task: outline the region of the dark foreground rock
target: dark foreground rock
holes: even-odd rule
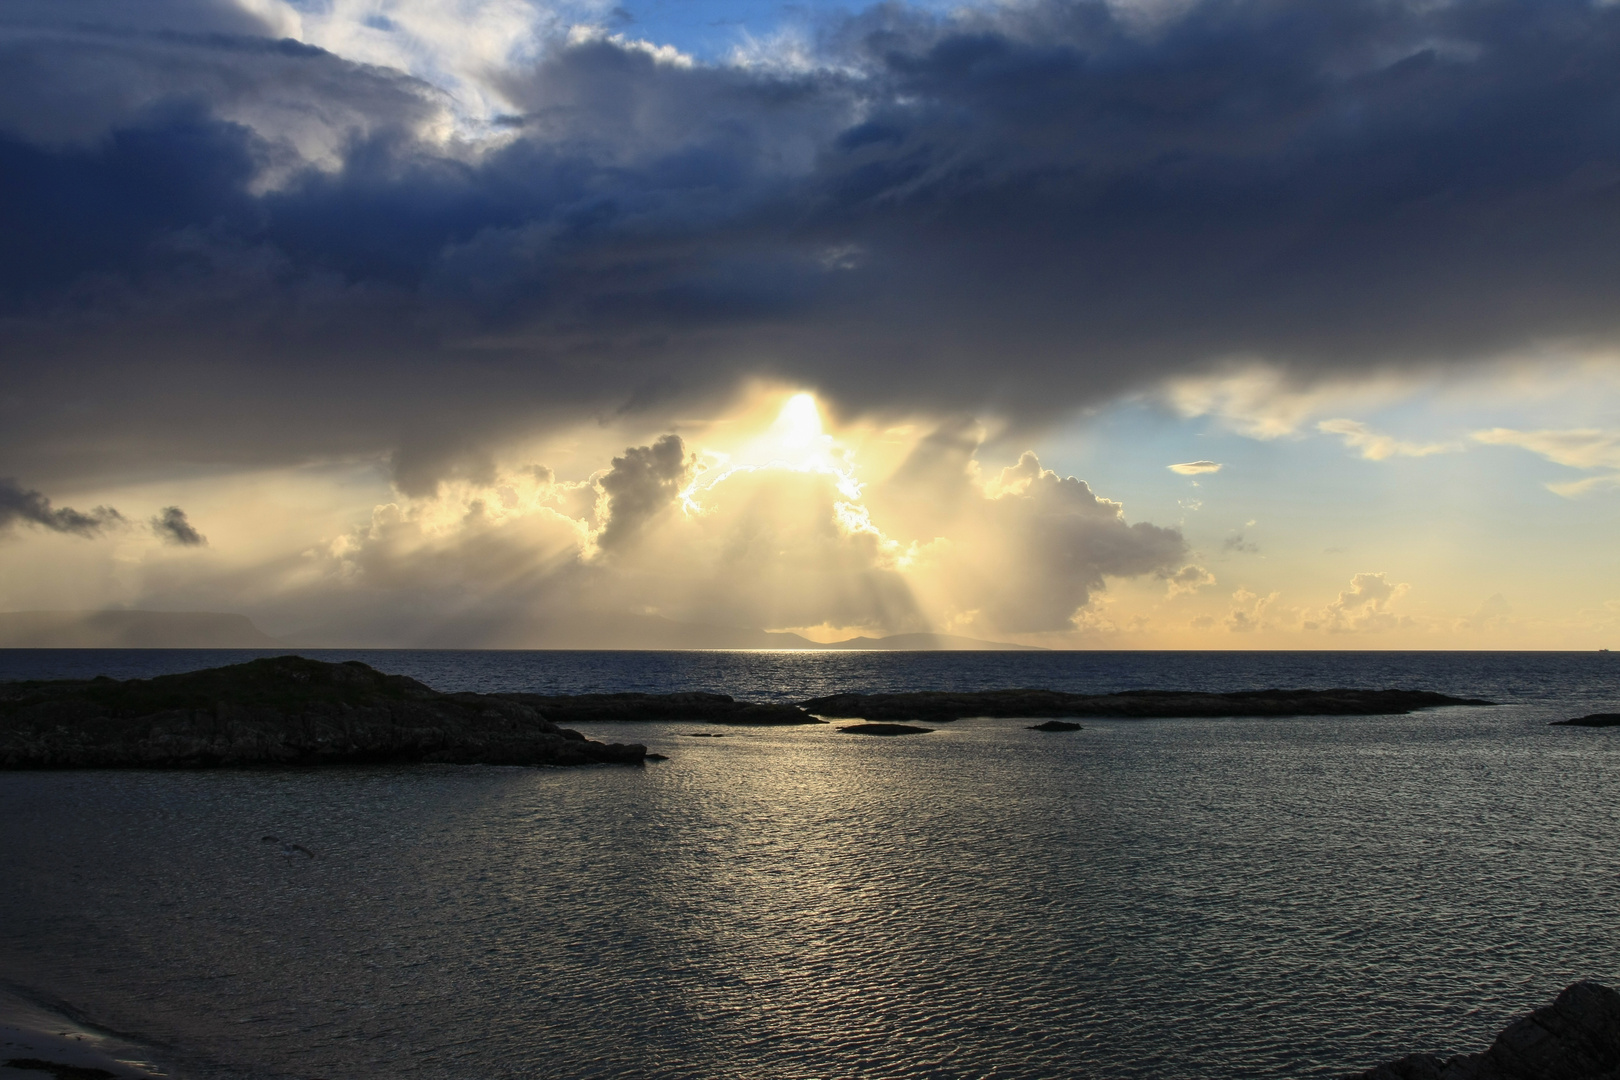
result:
[[[383,674],[358,661],[334,664],[288,656],[189,673],[126,682],[107,679],[0,683],[0,768],[210,767],[425,762],[529,765],[640,764],[646,755],[643,745],[600,744],[559,726],[533,706],[490,695],[440,693],[408,677]]]
[[[1146,690],[1104,695],[1082,695],[1035,689],[1014,689],[973,693],[925,692],[889,694],[840,694],[801,702],[805,711],[825,717],[891,721],[949,722],[965,717],[1109,717],[1113,718],[1236,717],[1405,714],[1418,709],[1450,705],[1490,705],[1495,703],[1428,692],[1393,689],[1273,690],[1230,693],[1210,693]]]
[[[1045,732],[1068,732],[1082,730],[1082,725],[1076,723],[1054,720],[1050,720],[1034,725],[1029,725],[1028,729]]]
[[[838,728],[842,732],[878,736],[893,736],[931,732],[935,729],[923,727],[890,723],[869,723]]]
[[[1596,983],[1583,980],[1563,990],[1552,1003],[1509,1025],[1485,1052],[1444,1058],[1430,1054],[1413,1054],[1355,1075],[1347,1080],[1620,1080],[1620,993]]]
[[[1620,713],[1598,713],[1572,719],[1551,722],[1550,726],[1607,727],[1620,726]]]
[[[625,693],[560,696],[513,693],[496,695],[504,700],[533,707],[560,724],[626,721],[706,722],[730,725],[774,726],[825,723],[796,705],[739,702],[727,695],[695,692],[668,694]]]

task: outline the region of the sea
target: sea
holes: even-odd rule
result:
[[[584,725],[592,739],[641,743],[668,759],[637,768],[387,767],[321,770],[31,772],[0,774],[0,980],[9,991],[145,1048],[165,1074],[183,1080],[585,1078],[1337,1078],[1409,1052],[1482,1050],[1500,1028],[1580,978],[1620,981],[1620,729],[1549,727],[1551,721],[1620,708],[1620,653],[1086,652],[1017,653],[304,651],[315,659],[357,659],[445,690],[579,692],[708,690],[757,701],[791,701],[842,691],[1040,687],[1064,690],[1404,687],[1496,701],[1398,716],[1084,721],[1080,732],[1038,733],[1020,719],[963,719],[924,735],[872,739],[824,725],[760,729],[641,723]],[[0,678],[144,677],[267,656],[247,651],[0,651]],[[287,857],[272,835],[314,852]]]

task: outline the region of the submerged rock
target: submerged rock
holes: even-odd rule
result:
[[[335,664],[288,656],[189,673],[126,681],[106,679],[0,683],[0,769],[153,767],[158,768],[428,762],[528,765],[639,764],[646,754],[642,745],[602,744],[560,727],[536,708],[491,695],[440,693],[408,677],[383,674],[358,661]]]
[[[1050,720],[1034,725],[1029,725],[1028,729],[1045,732],[1065,732],[1081,730],[1082,726],[1076,723],[1054,720]]]
[[[973,716],[1015,718],[1068,717],[1157,718],[1186,717],[1237,717],[1406,714],[1417,709],[1451,705],[1493,705],[1486,700],[1456,698],[1432,692],[1395,689],[1268,690],[1227,693],[1145,690],[1102,695],[1073,694],[1039,689],[1013,689],[981,692],[923,692],[880,694],[839,694],[801,702],[806,711],[823,717],[874,720],[915,720],[925,722],[947,722]]]
[[[1572,719],[1551,722],[1550,726],[1610,727],[1615,726],[1620,726],[1620,713],[1598,713]]]
[[[1582,981],[1565,988],[1553,1002],[1510,1024],[1484,1052],[1447,1058],[1431,1054],[1413,1054],[1359,1073],[1347,1080],[1620,1080],[1620,993],[1594,982]]]
[[[893,736],[920,733],[929,733],[935,729],[930,728],[891,723],[869,723],[838,728],[841,732],[880,736]]]

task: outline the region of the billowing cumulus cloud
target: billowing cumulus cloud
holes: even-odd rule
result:
[[[0,534],[19,524],[39,526],[54,532],[72,534],[88,538],[96,536],[111,526],[123,523],[124,519],[117,510],[106,506],[98,506],[87,512],[81,512],[69,507],[54,507],[51,500],[36,490],[22,488],[13,480],[0,478]]]
[[[603,523],[596,539],[602,551],[612,551],[630,544],[650,522],[675,502],[682,488],[689,482],[695,462],[686,455],[683,441],[676,435],[666,435],[650,446],[629,448],[623,456],[614,458],[610,470],[598,480],[602,495],[597,514]]]
[[[1216,584],[1216,577],[1205,568],[1192,564],[1188,564],[1173,572],[1166,572],[1161,575],[1167,583],[1167,595],[1172,596],[1196,592],[1198,589]]]
[[[1031,451],[987,482],[979,482],[977,431],[953,422],[922,440],[894,477],[874,491],[870,499],[879,520],[896,519],[908,527],[922,564],[934,567],[951,588],[934,602],[949,613],[953,628],[989,627],[1004,632],[1067,631],[1107,576],[1124,577],[1174,571],[1187,551],[1181,532],[1144,523],[1127,524],[1120,504],[1097,496],[1084,481],[1045,469]]]
[[[1326,606],[1316,620],[1305,624],[1306,629],[1321,629],[1331,633],[1372,633],[1409,628],[1415,625],[1413,618],[1393,612],[1390,607],[1410,590],[1409,584],[1390,582],[1385,572],[1361,572],[1353,575],[1349,588],[1342,590],[1334,601]]]
[[[1549,339],[1613,344],[1620,333],[1620,205],[1617,201],[1620,7],[1567,0],[1445,4],[1196,2],[1147,22],[1096,0],[1044,0],[937,15],[889,4],[825,23],[789,62],[702,63],[603,31],[571,32],[496,4],[477,19],[447,21],[421,5],[394,5],[382,23],[299,15],[290,5],[166,0],[146,5],[13,3],[0,13],[0,343],[9,368],[0,413],[0,465],[43,484],[199,459],[244,467],[395,454],[404,492],[481,476],[486,455],[537,429],[598,418],[641,417],[647,433],[762,376],[813,386],[845,412],[975,413],[1035,422],[1116,393],[1235,362],[1268,361],[1309,383],[1489,357]]]
[[[1274,591],[1262,596],[1246,588],[1241,588],[1232,594],[1230,607],[1223,626],[1232,633],[1248,634],[1273,629],[1274,625],[1272,618],[1280,593]]]
[[[307,644],[701,647],[717,629],[801,632],[824,638],[942,630],[986,637],[1078,634],[1098,621],[1094,605],[1111,579],[1160,577],[1178,591],[1208,584],[1208,572],[1185,564],[1186,544],[1178,531],[1126,520],[1121,505],[1098,496],[1083,481],[1044,469],[1032,453],[984,478],[975,431],[955,424],[918,440],[897,467],[863,465],[859,454],[819,430],[813,402],[800,396],[763,432],[742,432],[728,450],[671,435],[623,451],[584,481],[563,481],[543,466],[498,467],[488,484],[455,481],[430,494],[379,504],[364,523],[296,552],[262,555],[215,572],[159,560],[141,604],[245,610]]]

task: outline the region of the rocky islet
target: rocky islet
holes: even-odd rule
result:
[[[929,733],[936,729],[911,725],[891,723],[866,723],[837,728],[840,732],[874,736],[894,736]]]
[[[145,680],[86,680],[0,683],[0,767],[11,769],[109,768],[178,768],[438,762],[442,763],[528,765],[640,764],[646,756],[643,745],[604,744],[559,726],[532,706],[488,695],[440,693],[408,677],[383,674],[358,661],[335,664],[288,656]]]

